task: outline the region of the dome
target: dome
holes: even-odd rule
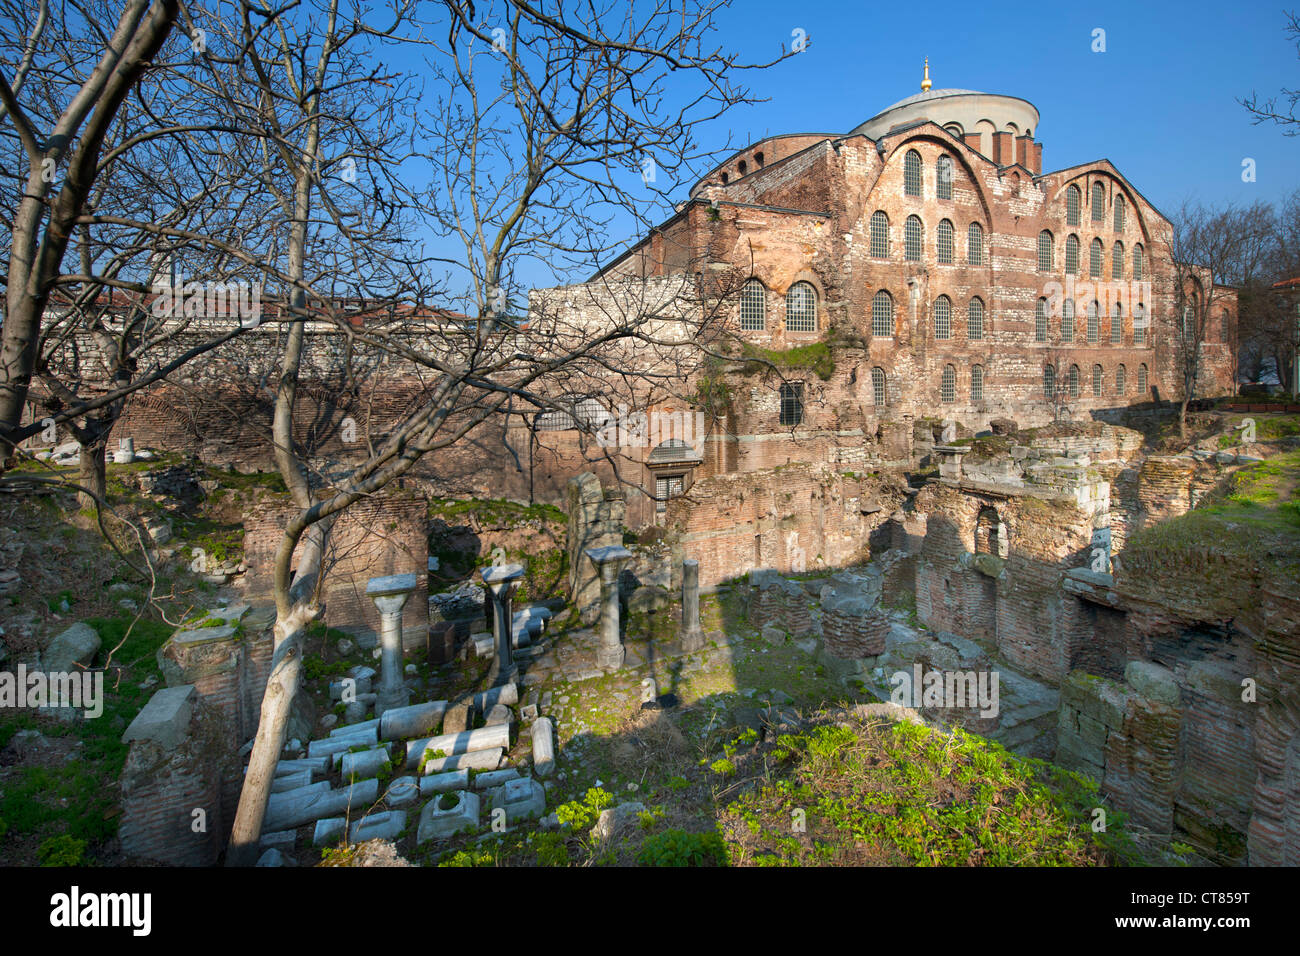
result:
[[[1039,123],[1039,112],[1030,102],[1018,97],[954,88],[926,90],[900,100],[853,129],[851,133],[864,135],[874,140],[899,127],[930,121],[942,126],[959,138],[979,133],[978,150],[986,156],[992,156],[992,137],[995,132],[1009,132],[1015,137],[1034,136]]]

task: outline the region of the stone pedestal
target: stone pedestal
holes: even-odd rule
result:
[[[681,645],[684,652],[696,651],[704,647],[705,639],[700,623],[699,608],[699,561],[692,559],[688,559],[683,562],[682,579],[682,608]]]
[[[417,587],[416,575],[411,573],[374,578],[368,582],[366,593],[373,600],[381,615],[381,679],[375,707],[376,716],[380,716],[388,709],[408,706],[409,694],[405,687],[403,675],[402,610],[410,595]]]
[[[482,579],[489,590],[495,641],[495,651],[489,675],[492,685],[512,683],[517,677],[517,668],[513,659],[513,647],[511,602],[513,594],[526,569],[520,564],[491,565],[482,571]]]
[[[585,552],[599,570],[601,582],[601,601],[599,623],[600,644],[597,653],[597,664],[601,669],[612,670],[621,668],[626,653],[621,641],[619,588],[618,580],[621,569],[634,555],[621,545],[587,549]]]

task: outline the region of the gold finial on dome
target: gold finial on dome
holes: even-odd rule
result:
[[[928,63],[928,57],[926,57],[924,64],[924,74],[920,89],[924,92],[930,91],[932,84],[929,74]]]

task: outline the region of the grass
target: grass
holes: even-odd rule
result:
[[[783,735],[746,757],[736,772],[750,777],[754,784],[725,807],[719,819],[733,865],[782,866],[815,865],[1100,865],[1136,861],[1136,853],[1124,832],[1122,814],[1110,810],[1107,833],[1093,834],[1091,809],[1099,804],[1095,784],[1085,778],[1011,754],[998,745],[956,729],[948,734],[911,724],[855,717],[836,723],[824,723],[803,733]]]
[[[829,380],[834,373],[835,365],[832,347],[825,341],[779,350],[769,350],[747,343],[742,344],[741,358],[748,361],[744,373],[751,374],[761,371],[768,363],[780,370],[809,369],[822,380]]]

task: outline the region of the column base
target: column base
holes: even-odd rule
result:
[[[599,647],[596,657],[597,666],[604,670],[616,670],[622,667],[625,659],[625,648],[621,644],[612,646],[603,645]]]
[[[704,633],[701,628],[697,628],[691,629],[682,629],[680,636],[680,641],[683,652],[692,652],[702,649],[705,645],[706,641]]]
[[[408,706],[410,702],[410,692],[405,688],[394,691],[386,691],[381,689],[377,692],[374,712],[376,717],[381,717],[385,711],[402,707]]]
[[[489,670],[488,677],[490,686],[499,686],[511,683],[517,681],[520,674],[518,664],[512,664],[507,667],[498,669],[495,664],[496,659],[494,656],[494,666]]]

